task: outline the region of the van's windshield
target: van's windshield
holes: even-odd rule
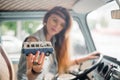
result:
[[[120,20],[118,19],[112,19],[111,16],[111,10],[115,10],[119,9],[119,8],[115,1],[112,2],[92,12],[88,14],[87,19],[88,25],[90,28],[94,42],[96,47],[98,51],[100,51],[105,54],[111,56],[120,60],[120,56],[117,55],[120,53],[120,48],[119,50],[120,44]]]

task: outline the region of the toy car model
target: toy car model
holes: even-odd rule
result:
[[[43,41],[39,42],[41,41],[37,42],[25,42],[24,41],[22,50],[23,54],[29,55],[27,54],[33,53],[31,54],[36,54],[37,51],[44,52],[46,56],[48,56],[53,53],[54,50],[52,45],[51,42],[46,41],[42,42]]]

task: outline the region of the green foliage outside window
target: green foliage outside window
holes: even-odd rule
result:
[[[22,31],[23,31],[28,34],[30,34],[34,33],[41,23],[40,21],[34,21],[30,20],[32,21],[21,21],[21,27]],[[3,35],[7,33],[8,31],[12,31],[16,34],[13,36],[16,36],[17,32],[17,27],[18,29],[17,25],[17,21],[4,21],[6,22],[2,22],[1,25],[0,25],[2,30],[1,31],[1,35]]]

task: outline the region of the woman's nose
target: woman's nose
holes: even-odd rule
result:
[[[58,30],[60,26],[61,25],[57,23],[55,26]]]

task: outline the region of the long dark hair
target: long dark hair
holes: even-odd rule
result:
[[[55,47],[56,53],[57,57],[56,55],[58,62],[58,71],[59,73],[63,73],[67,68],[69,65],[70,60],[69,53],[69,33],[71,28],[71,24],[72,22],[70,14],[66,8],[59,6],[57,6],[51,9],[51,10],[47,12],[44,18],[43,23],[47,23],[47,21],[49,17],[51,14],[55,14],[59,16],[65,20],[65,26],[61,32],[55,35],[56,40]],[[46,26],[44,26],[44,31],[47,32]]]

